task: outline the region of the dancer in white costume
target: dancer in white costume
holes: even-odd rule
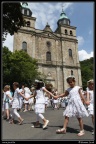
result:
[[[27,85],[28,84],[25,84],[24,93],[24,94],[27,99],[31,94],[31,92]],[[29,102],[30,104],[29,100],[27,101],[24,99],[25,110],[22,112],[25,112],[31,109],[30,108]]]
[[[23,111],[22,108],[23,110],[23,98],[20,94],[19,97],[20,110]],[[24,93],[24,87],[25,87],[23,83],[21,85],[20,91],[23,95]]]
[[[69,76],[66,80],[70,87],[65,91],[66,92],[58,96],[55,96],[56,98],[68,96],[68,95],[70,96],[68,104],[63,114],[63,116],[65,116],[64,124],[62,129],[60,129],[56,130],[56,133],[66,133],[66,129],[69,121],[69,117],[71,117],[76,116],[79,122],[80,128],[80,133],[79,131],[78,136],[81,136],[85,134],[83,127],[83,122],[82,117],[87,116],[89,116],[87,111],[84,106],[81,100],[81,99],[85,102],[83,103],[89,104],[89,102],[86,102],[82,94],[81,89],[79,86],[75,86],[75,77],[73,76]]]
[[[93,126],[94,124],[94,89],[93,91],[94,87],[94,81],[92,79],[87,82],[88,84],[89,91],[88,89],[87,94],[87,101],[90,101],[90,105],[88,105],[88,111],[90,116],[91,114]],[[94,134],[94,131],[91,133]]]
[[[44,83],[42,81],[36,80],[35,81],[35,86],[36,90],[35,93],[31,96],[28,98],[35,97],[36,99],[35,108],[35,112],[37,117],[35,126],[31,126],[33,127],[37,127],[36,126],[40,125],[39,120],[40,117],[42,119],[44,123],[43,128],[44,130],[46,128],[49,122],[50,121],[46,119],[43,115],[44,112],[45,114],[45,96],[44,92],[48,93],[49,94],[54,97],[55,96],[44,87]]]
[[[23,119],[17,111],[17,109],[21,108],[20,107],[19,100],[19,95],[20,95],[25,99],[26,99],[24,95],[20,92],[19,87],[19,83],[18,82],[14,82],[13,85],[14,90],[15,90],[13,98],[12,106],[12,110],[13,114],[12,112],[12,118],[10,122],[12,125],[14,122],[15,114],[17,116],[19,120],[19,124],[21,125],[24,119]]]
[[[8,85],[4,86],[4,107],[7,117],[7,121],[9,121],[10,111],[9,107],[10,108],[9,100],[13,100],[12,99],[10,91],[10,87],[11,86]]]
[[[58,107],[58,99],[54,99],[53,97],[53,101],[54,109],[57,109]],[[53,93],[55,96],[58,95],[57,89],[56,88],[53,92]]]

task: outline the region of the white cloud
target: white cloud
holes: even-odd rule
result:
[[[10,34],[8,34],[5,41],[3,42],[5,43],[2,43],[3,48],[4,46],[8,47],[11,52],[13,52],[13,37],[15,37],[10,35]]]
[[[84,44],[84,38],[81,36],[77,36],[78,44],[78,46],[80,46]]]
[[[89,58],[94,57],[93,51],[89,53],[88,53],[84,50],[83,49],[78,52],[79,56],[79,61],[82,61],[86,59],[91,59]]]
[[[60,16],[60,14],[62,10],[62,4],[64,7],[64,11],[69,8],[71,8],[71,7],[73,3],[69,2],[71,3],[67,2],[69,3],[61,2],[35,2],[31,3],[33,2],[28,2],[28,6],[29,8],[32,12],[32,17],[36,17],[36,21],[35,26],[36,29],[41,29],[42,31],[45,27],[48,21],[48,25],[49,24],[51,29],[54,31],[55,31],[57,26],[57,22]],[[9,50],[13,52],[13,36],[12,36],[8,34],[8,35],[5,42],[4,42],[3,46],[7,46],[9,49]]]
[[[32,12],[32,16],[35,17],[36,17],[36,26],[35,24],[36,29],[42,29],[40,30],[44,29],[47,23],[48,22],[50,26],[53,31],[56,29],[57,22],[59,18],[60,14],[62,11],[62,4],[64,7],[64,11],[70,7],[72,7],[70,6],[74,3],[55,2],[44,2],[36,3],[38,2],[34,3],[30,3],[29,1],[28,5]]]
[[[73,7],[70,7],[70,11],[69,14],[71,17],[74,11]]]

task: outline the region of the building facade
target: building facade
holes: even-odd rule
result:
[[[46,75],[46,80],[50,83],[56,88],[57,88],[58,92],[64,92],[65,89],[68,88],[68,85],[66,81],[66,77],[68,77],[70,75],[74,75],[76,79],[76,84],[80,86],[82,86],[81,72],[78,54],[78,42],[76,36],[76,27],[72,26],[70,26],[70,20],[66,15],[62,9],[62,11],[60,15],[60,17],[57,22],[57,28],[54,33],[47,22],[46,26],[43,30],[37,29],[35,28],[36,18],[34,17],[32,17],[32,13],[30,9],[27,7],[22,7],[22,13],[24,18],[26,22],[25,26],[20,28],[21,29],[17,32],[19,33],[14,33],[14,40],[13,51],[17,50],[21,50],[21,49],[25,51],[33,58],[37,59],[38,61],[38,69],[42,74]]]

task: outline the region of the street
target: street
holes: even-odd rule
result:
[[[31,141],[44,140],[51,141],[49,140],[64,141],[72,141],[76,140],[77,141],[81,140],[88,141],[93,141],[94,139],[94,135],[91,134],[93,129],[92,121],[90,116],[88,117],[83,118],[84,127],[85,131],[85,135],[78,137],[77,134],[78,133],[80,128],[79,129],[79,124],[77,119],[75,118],[77,117],[71,118],[69,119],[69,123],[68,125],[66,134],[56,134],[56,130],[63,127],[64,118],[63,113],[64,109],[62,108],[61,107],[58,111],[57,109],[54,110],[50,107],[48,107],[44,114],[45,118],[49,120],[49,123],[47,128],[43,130],[42,125],[43,127],[43,122],[40,118],[40,127],[34,128],[31,127],[33,123],[34,123],[36,119],[36,115],[35,115],[34,111],[20,112],[21,115],[24,120],[23,124],[21,125],[18,124],[16,120],[15,122],[17,123],[13,124],[10,124],[5,120],[2,119],[2,141],[20,141],[18,140],[25,141]],[[17,118],[16,119],[17,121]]]

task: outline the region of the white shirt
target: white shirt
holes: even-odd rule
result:
[[[36,97],[36,104],[39,103],[45,103],[45,99],[44,90],[43,92],[44,87],[40,88],[42,89],[36,90],[36,94],[37,92],[35,99]]]

